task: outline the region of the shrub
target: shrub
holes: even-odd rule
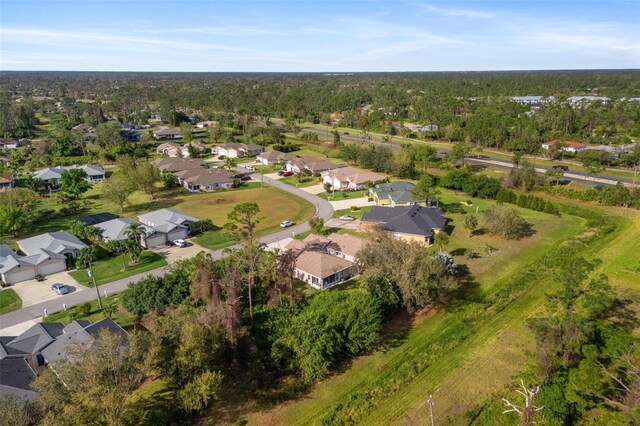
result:
[[[486,225],[489,232],[496,235],[500,235],[507,239],[519,239],[531,233],[531,225],[523,219],[520,214],[515,208],[504,206],[498,206],[487,209],[485,213]]]
[[[84,303],[79,306],[79,310],[83,317],[89,316],[91,314],[92,308],[91,303],[87,302],[85,303]]]

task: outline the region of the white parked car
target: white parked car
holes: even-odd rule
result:
[[[177,239],[173,241],[176,246],[182,247],[186,247],[187,243],[184,239]]]
[[[254,167],[251,165],[247,164],[246,166],[245,164],[245,168],[252,171],[254,170]]]
[[[291,226],[294,225],[294,222],[288,220],[286,221],[281,222],[280,226],[283,228],[286,228]]]
[[[352,221],[356,220],[356,218],[352,216],[348,215],[344,215],[340,217],[339,220],[344,221]]]

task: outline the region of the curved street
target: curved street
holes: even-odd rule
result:
[[[77,291],[54,299],[32,305],[0,316],[0,330],[42,317],[46,309],[47,315],[63,310],[63,303],[68,308],[97,299],[95,287],[80,291]],[[256,173],[252,174],[255,180],[260,181],[297,196],[316,206],[316,214],[327,221],[331,218],[334,210],[330,202],[303,190]],[[130,283],[149,275],[158,276],[164,275],[169,266],[165,266],[102,285],[98,287],[101,295],[110,295],[124,291]],[[277,231],[258,239],[261,243],[270,244],[310,230],[309,221]],[[213,258],[218,259],[224,256],[224,249],[210,251]],[[236,247],[232,246],[226,249]]]

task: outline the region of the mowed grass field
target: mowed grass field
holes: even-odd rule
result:
[[[7,289],[0,290],[0,314],[4,314],[12,311],[20,309],[22,306],[22,301],[14,290],[9,288]]]
[[[304,396],[271,409],[255,409],[245,417],[252,424],[285,424],[302,425],[319,424],[326,415],[339,409],[340,405],[354,408],[348,412],[356,417],[358,424],[375,425],[400,424],[429,424],[428,409],[424,401],[432,393],[435,403],[436,424],[469,424],[464,413],[479,406],[494,393],[503,389],[532,361],[533,339],[526,325],[527,320],[541,311],[548,295],[558,289],[551,272],[547,271],[529,282],[518,295],[501,310],[486,309],[484,305],[471,302],[446,311],[424,313],[411,319],[400,328],[404,330],[382,349],[353,361],[344,372],[338,373],[317,384]],[[559,217],[523,209],[518,210],[533,224],[536,234],[520,241],[509,241],[487,235],[477,235],[470,237],[462,225],[464,214],[447,212],[454,232],[445,250],[457,252],[461,249],[473,249],[481,255],[480,259],[467,259],[461,254],[455,259],[469,268],[477,283],[477,299],[489,298],[505,287],[512,278],[523,275],[530,263],[540,259],[556,246],[585,232],[586,219],[565,214]],[[612,283],[619,286],[638,289],[640,285],[640,271],[636,271],[638,259],[634,258],[640,239],[640,217],[634,211],[629,218],[625,209],[607,208],[617,229],[593,244],[583,253],[586,257],[604,260],[600,272],[609,274]],[[374,405],[365,408],[352,402],[363,396],[360,392],[377,395]],[[445,208],[467,198],[443,190],[442,199]],[[470,213],[486,209],[492,202],[473,199],[473,206],[463,208]],[[498,249],[490,254],[484,250],[487,244]],[[484,220],[479,214],[480,229]],[[594,209],[605,211],[596,205]]]

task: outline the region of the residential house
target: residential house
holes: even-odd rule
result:
[[[179,130],[175,129],[167,128],[166,127],[157,130],[153,132],[153,137],[157,140],[165,140],[178,139],[182,137],[182,136]]]
[[[181,152],[181,145],[175,142],[166,142],[161,144],[156,148],[156,152],[165,155],[169,157],[179,157]]]
[[[195,127],[198,128],[203,128],[212,127],[216,125],[217,123],[217,121],[212,121],[208,120],[210,121],[204,121],[196,123]]]
[[[589,102],[599,101],[603,103],[606,103],[612,100],[608,97],[596,96],[572,96],[567,99],[567,101],[571,104],[579,104]]]
[[[0,173],[0,191],[6,190],[15,187],[15,181],[12,173],[8,172],[2,172],[4,173]]]
[[[299,254],[296,260],[295,277],[320,290],[332,287],[347,279],[351,276],[353,263],[356,259],[358,252],[368,244],[367,240],[348,234],[342,235],[334,233],[327,237],[312,234],[306,237],[303,241],[293,240],[286,246],[285,250],[298,250]]]
[[[401,206],[406,206],[420,202],[411,194],[416,185],[409,182],[400,182],[391,182],[378,184],[369,189],[369,195],[373,200],[377,206],[388,206],[392,207]]]
[[[75,236],[67,232],[51,232],[42,234],[32,237],[17,241],[18,248],[28,256],[48,254],[58,254],[66,256],[68,258],[75,258],[82,248],[88,247],[84,243]]]
[[[384,180],[388,177],[377,173],[363,170],[352,167],[344,167],[322,172],[323,182],[330,185],[333,190],[360,190],[365,189],[367,183],[376,183]]]
[[[191,153],[189,149],[189,146],[191,146],[193,151],[194,150],[200,153],[204,153],[207,149],[206,145],[201,142],[200,142],[193,141],[188,144],[182,146],[180,151],[182,155],[183,158],[187,158],[191,156]]]
[[[323,172],[343,167],[346,165],[341,164],[336,164],[330,161],[313,157],[297,157],[288,161],[286,165],[286,170],[297,173],[305,169],[310,171],[314,175],[318,175]]]
[[[565,141],[564,143],[566,146],[561,147],[561,151],[573,153],[581,152],[582,151],[587,150],[589,146],[585,144],[572,141]],[[556,146],[559,141],[551,141],[541,144],[542,149],[549,150]]]
[[[19,147],[19,143],[18,139],[14,138],[0,138],[0,149],[14,149],[18,147]]]
[[[32,390],[31,385],[43,368],[44,362],[41,351],[52,343],[63,334],[64,325],[60,323],[37,323],[18,336],[0,336],[0,396],[10,395],[33,402],[37,398],[37,394]]]
[[[19,282],[33,279],[38,275],[45,276],[66,270],[67,266],[67,259],[64,254],[55,253],[50,250],[44,249],[26,256],[19,255],[6,245],[0,243],[0,279],[7,284],[14,284]]]
[[[141,244],[143,247],[150,248],[165,244],[169,240],[167,234],[149,226],[144,225],[134,219],[128,218],[117,218],[96,224],[95,226],[101,230],[100,238],[104,241],[123,241],[129,239],[128,230],[132,224],[138,224],[144,229],[145,234],[141,239]]]
[[[95,133],[95,129],[93,126],[86,124],[80,124],[75,126],[70,130],[77,132],[84,133]]]
[[[405,240],[411,242],[417,242],[427,245],[431,245],[436,233],[441,231],[445,228],[446,222],[442,212],[436,208],[428,208],[415,204],[410,206],[394,207],[389,207],[373,206],[370,212],[363,214],[362,223],[363,228],[368,228],[372,226],[379,227],[392,235],[396,238]]]
[[[274,150],[270,151],[266,151],[261,153],[256,156],[256,161],[264,165],[268,165],[279,164],[284,163],[294,158],[292,155],[278,151]]]
[[[0,396],[11,395],[32,402],[37,398],[37,394],[32,388],[32,383],[45,369],[45,363],[55,371],[59,361],[73,362],[74,350],[90,348],[92,343],[102,332],[107,331],[119,335],[123,344],[127,338],[126,331],[111,319],[107,317],[94,323],[84,320],[73,321],[67,326],[61,323],[37,323],[18,336],[0,336]]]
[[[179,184],[181,185],[191,192],[209,192],[233,187],[236,179],[234,174],[225,170],[215,169],[207,169],[202,168],[198,169],[190,169],[177,172],[174,174]]]
[[[162,173],[169,172],[173,173],[184,170],[195,169],[203,169],[206,167],[206,163],[202,160],[198,159],[187,159],[175,157],[168,158],[164,158],[156,160],[154,164]]]
[[[256,156],[264,152],[264,147],[256,144],[234,143],[229,142],[212,148],[212,153],[219,156],[222,155],[232,158],[243,157],[249,157]]]
[[[85,165],[81,166],[77,165],[71,166],[59,166],[40,170],[33,173],[33,177],[47,183],[52,183],[52,181],[58,181],[62,178],[62,173],[66,170],[82,169],[87,175],[86,180],[92,183],[103,182],[106,178],[106,173],[103,167],[96,165]]]
[[[138,218],[142,224],[152,228],[157,231],[166,234],[166,241],[174,241],[177,239],[183,239],[187,237],[189,233],[189,228],[191,224],[199,221],[199,219],[174,209],[164,208],[141,215]]]

